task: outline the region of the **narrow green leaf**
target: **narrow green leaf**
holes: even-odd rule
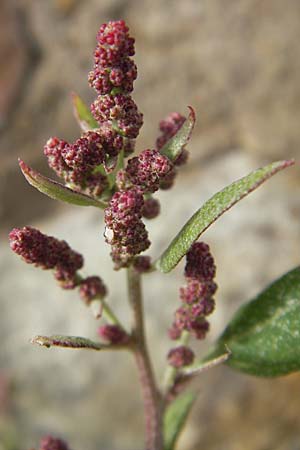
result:
[[[33,338],[30,342],[44,347],[49,348],[53,346],[60,347],[75,349],[87,349],[98,350],[96,351],[107,349],[108,345],[91,341],[91,340],[86,338],[74,336],[68,336],[54,335],[49,337],[45,336],[37,336]]]
[[[89,109],[83,101],[76,93],[72,93],[72,97],[73,109],[75,117],[82,131],[90,131],[88,130],[99,128],[99,124],[97,122],[94,118]]]
[[[194,127],[195,121],[195,112],[192,107],[189,107],[190,111],[189,115],[181,127],[175,135],[161,148],[160,152],[174,162],[181,152],[183,147],[186,145],[189,140]]]
[[[189,413],[195,401],[196,397],[194,393],[189,392],[181,395],[170,404],[166,410],[164,417],[164,450],[173,450],[180,433],[185,424]]]
[[[182,257],[186,254],[190,247],[208,227],[235,204],[258,187],[264,182],[279,171],[294,164],[294,160],[288,160],[286,161],[278,161],[257,170],[226,187],[211,198],[193,215],[183,227],[156,263],[156,267],[161,271],[166,273],[170,271],[178,264]]]
[[[226,363],[231,367],[240,371],[258,376],[265,376],[269,377],[283,375],[300,370],[300,266],[278,279],[253,300],[240,308],[219,339],[215,347],[205,359],[211,359],[224,351],[224,344],[231,350],[231,357]]]
[[[103,209],[106,207],[106,204],[100,201],[94,199],[82,193],[77,192],[61,184],[42,175],[38,172],[26,165],[25,162],[19,159],[19,164],[22,172],[28,183],[37,189],[44,194],[53,199],[62,201],[71,204],[81,206],[94,206]]]

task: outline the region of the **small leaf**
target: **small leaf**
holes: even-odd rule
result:
[[[68,336],[54,335],[49,337],[45,336],[37,336],[33,338],[30,342],[44,347],[49,348],[53,346],[60,347],[76,349],[90,349],[99,351],[100,350],[104,350],[111,346],[109,346],[106,344],[97,343],[85,338],[81,337],[73,336]]]
[[[82,193],[77,192],[61,184],[42,175],[38,172],[26,165],[25,162],[19,159],[19,164],[22,172],[28,183],[49,197],[53,199],[62,201],[71,204],[81,206],[94,206],[103,209],[106,207],[106,204],[100,201],[94,199]]]
[[[164,450],[173,450],[180,433],[185,424],[188,415],[195,401],[196,397],[194,393],[189,392],[181,395],[170,404],[166,410],[164,417]]]
[[[97,122],[94,118],[89,109],[83,101],[76,93],[72,93],[73,110],[74,112],[75,117],[81,129],[85,132],[90,130],[93,129],[99,128],[99,124]]]
[[[252,301],[240,308],[218,341],[213,351],[205,359],[215,357],[223,351],[225,344],[233,354],[226,364],[233,368],[243,372],[259,376],[278,376],[287,374],[291,372],[300,370],[300,268],[299,266],[274,282]]]
[[[286,161],[278,161],[257,170],[226,187],[211,198],[191,217],[174,239],[156,263],[156,267],[161,271],[166,273],[170,271],[176,266],[192,245],[206,229],[235,204],[258,187],[264,182],[279,171],[294,164],[294,160],[288,160]]]
[[[192,107],[189,107],[190,111],[189,116],[185,121],[176,134],[161,148],[160,153],[166,156],[173,161],[178,157],[181,152],[183,147],[186,145],[189,140],[194,127],[195,121],[195,112]]]

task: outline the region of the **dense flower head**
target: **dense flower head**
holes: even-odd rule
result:
[[[99,165],[103,163],[105,155],[103,147],[103,136],[97,132],[89,131],[82,136],[82,137],[75,141],[72,145],[66,146],[61,150],[61,155],[67,166],[73,169],[86,171]]]
[[[129,29],[123,20],[118,21],[109,21],[108,23],[104,23],[100,28],[97,35],[97,40],[99,44],[105,48],[112,49],[119,52],[119,56],[134,56],[134,38],[129,36]]]
[[[170,365],[178,369],[179,368],[192,364],[194,360],[194,352],[188,347],[183,345],[174,348],[169,351],[167,358]]]
[[[87,304],[89,304],[92,300],[102,298],[106,295],[107,291],[107,290],[101,278],[97,276],[91,276],[84,279],[80,282],[79,293],[82,300]]]
[[[92,71],[90,71],[88,79],[90,85],[101,95],[110,94],[112,90],[117,88],[120,91],[130,93],[133,89],[133,84],[137,76],[137,70],[136,66],[134,62],[128,58],[127,58],[120,61],[113,67],[102,66],[96,65]]]
[[[172,163],[166,156],[162,155],[159,151],[155,150],[146,149],[137,156],[129,160],[126,169],[129,178],[134,185],[137,186],[145,192],[153,193],[159,189],[160,181],[162,179],[172,170]]]
[[[66,149],[69,149],[69,145],[67,141],[60,139],[56,137],[51,137],[46,143],[44,147],[44,153],[47,158],[49,167],[60,177],[63,177],[66,171],[68,171],[68,167],[62,156],[62,152]]]
[[[9,235],[11,249],[17,254],[21,256],[27,263],[33,264],[43,269],[55,269],[55,277],[62,282],[75,280],[74,279],[77,270],[79,270],[83,265],[83,256],[71,249],[68,244],[64,241],[59,240],[51,236],[47,236],[36,229],[31,227],[25,227],[23,228],[14,228]]]
[[[107,324],[100,327],[99,327],[98,331],[98,335],[104,340],[112,344],[123,344],[127,343],[129,338],[126,332],[118,325],[111,324]]]
[[[159,215],[160,211],[160,204],[158,200],[151,197],[146,199],[145,199],[143,208],[142,209],[142,214],[144,218],[149,219],[153,219],[157,217]]]
[[[148,239],[148,234],[144,224],[141,220],[144,201],[142,192],[135,188],[124,191],[119,191],[114,194],[110,201],[109,205],[105,211],[105,236],[106,242],[112,245],[112,250],[111,255],[115,264],[115,268],[126,267],[133,257],[145,250],[149,247],[150,243]]]
[[[131,139],[135,139],[138,135],[143,122],[143,115],[139,111],[133,99],[129,95],[125,95],[120,93],[121,94],[113,95],[110,94],[98,96],[91,106],[91,111],[96,120],[100,123],[107,122],[111,122],[114,129],[117,128],[117,131],[124,136]]]
[[[197,242],[192,245],[186,256],[185,276],[188,278],[195,278],[201,281],[210,281],[214,278],[216,271],[214,260],[210,252],[208,245],[202,242]]]
[[[39,450],[69,450],[67,443],[60,439],[52,437],[53,436],[46,436],[41,439]]]
[[[215,305],[215,301],[213,297],[217,289],[217,285],[213,280],[216,270],[213,257],[210,252],[209,246],[202,242],[193,244],[186,256],[185,276],[187,284],[180,288],[180,298],[183,304],[175,311],[175,319],[169,331],[169,335],[171,339],[178,339],[184,330],[190,332],[196,339],[204,339],[209,329],[209,323],[205,318],[214,311]]]

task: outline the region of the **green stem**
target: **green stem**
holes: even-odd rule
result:
[[[145,419],[146,443],[146,450],[163,450],[162,415],[162,405],[161,396],[157,387],[149,355],[146,342],[144,328],[144,320],[140,274],[137,273],[133,268],[129,268],[127,272],[128,288],[128,294],[129,300],[133,313],[132,337],[134,341],[134,353],[139,374],[142,391],[144,405]]]

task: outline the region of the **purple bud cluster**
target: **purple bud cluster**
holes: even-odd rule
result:
[[[106,294],[106,288],[101,278],[94,276],[83,279],[76,272],[83,267],[83,256],[70,248],[67,243],[51,236],[47,236],[36,229],[31,227],[25,227],[23,228],[14,228],[9,235],[11,249],[28,263],[32,264],[45,270],[54,270],[54,276],[63,289],[73,289],[79,286],[79,293],[82,300],[88,305],[93,300],[97,298],[103,298]]]
[[[175,112],[169,114],[166,118],[159,123],[159,128],[162,134],[157,138],[156,142],[156,146],[159,151],[175,134],[176,134],[183,124],[185,122],[186,118],[179,113]],[[170,189],[173,185],[177,174],[176,166],[180,166],[186,163],[188,158],[188,151],[184,148],[182,148],[181,152],[177,158],[174,162],[174,166],[170,172],[162,179],[160,181],[160,188],[164,190]]]
[[[115,270],[124,267],[128,267],[134,256],[145,250],[150,246],[150,242],[148,238],[148,234],[144,224],[141,219],[142,215],[142,209],[144,205],[144,201],[142,192],[135,188],[124,191],[116,192],[113,196],[108,206],[105,211],[105,238],[107,243],[111,244],[112,248],[111,255],[115,265]]]
[[[97,36],[97,46],[94,52],[94,65],[93,69],[89,74],[89,83],[96,91],[98,95],[97,99],[91,104],[91,112],[101,127],[106,126],[116,130],[124,139],[124,144],[125,154],[130,154],[134,145],[132,140],[136,138],[143,123],[143,115],[139,112],[137,107],[130,94],[133,89],[133,84],[137,76],[137,69],[135,64],[131,58],[135,53],[134,46],[134,39],[128,35],[129,30],[124,21],[111,21],[101,26]]]
[[[63,441],[63,440],[50,436],[46,436],[41,439],[39,450],[69,450],[68,444]]]
[[[103,282],[101,278],[97,276],[91,276],[84,279],[80,282],[79,291],[80,296],[83,301],[88,305],[94,300],[104,298],[107,292],[107,291],[106,287]]]
[[[76,273],[83,265],[83,256],[71,249],[68,244],[64,241],[59,240],[51,236],[47,236],[36,229],[31,227],[25,227],[21,229],[14,228],[9,235],[11,249],[17,254],[21,256],[27,263],[32,264],[43,269],[53,269],[55,277],[61,283],[64,288],[68,288],[75,287],[76,283]]]
[[[62,178],[75,189],[82,191],[95,196],[101,195],[104,190],[107,186],[107,181],[106,177],[98,172],[94,172],[97,166],[104,162],[106,154],[110,155],[115,153],[117,147],[120,151],[123,142],[119,142],[119,137],[117,133],[111,132],[111,134],[93,131],[88,131],[82,137],[78,139],[72,144],[54,137],[49,139],[44,148],[44,153],[47,157],[49,166],[55,171],[58,176]]]
[[[159,189],[161,180],[171,171],[173,166],[171,162],[167,157],[163,155],[157,150],[146,149],[137,156],[129,160],[126,168],[126,172],[132,184],[139,187],[144,193],[153,193]]]
[[[213,297],[217,289],[217,285],[213,280],[215,276],[216,270],[215,264],[208,245],[202,242],[193,244],[186,257],[185,275],[187,282],[185,286],[180,288],[180,297],[182,304],[175,313],[175,320],[169,332],[171,339],[178,339],[183,330],[190,332],[196,339],[204,339],[209,328],[209,324],[205,317],[213,312],[215,305]]]
[[[107,324],[100,327],[99,327],[98,331],[98,335],[105,341],[111,344],[124,344],[128,342],[129,337],[125,331],[119,326],[117,325]]]
[[[145,199],[143,208],[142,209],[142,214],[144,218],[149,219],[153,219],[157,217],[159,215],[160,211],[160,204],[158,200],[151,197],[146,199]]]
[[[189,347],[185,346],[179,346],[170,350],[167,357],[168,361],[169,364],[174,367],[178,369],[185,366],[192,364],[194,360],[194,353]]]

